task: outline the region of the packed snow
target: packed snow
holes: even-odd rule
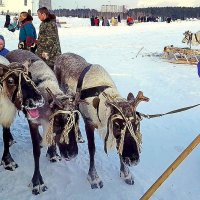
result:
[[[141,123],[141,129],[143,137],[142,151],[139,164],[130,168],[136,182],[133,186],[127,185],[119,176],[119,161],[117,151],[113,150],[106,155],[103,149],[103,142],[97,132],[95,136],[96,144],[96,153],[95,158],[97,171],[104,184],[102,189],[91,189],[87,176],[89,165],[89,157],[87,147],[87,142],[79,145],[79,154],[74,160],[68,161],[63,160],[57,163],[49,163],[46,157],[46,147],[42,148],[40,163],[41,174],[48,188],[46,192],[36,196],[32,195],[31,190],[28,186],[32,178],[34,167],[32,152],[32,145],[27,122],[23,114],[19,113],[11,129],[17,143],[11,147],[11,153],[19,168],[12,172],[6,170],[0,165],[0,200],[7,200],[101,200],[138,200],[156,180],[193,140],[200,132],[200,123],[199,106],[187,111],[152,119],[143,119]],[[139,23],[127,27],[124,21],[116,27],[91,27],[89,19],[67,18],[61,18],[67,22],[67,28],[59,28],[59,33],[62,52],[72,52],[80,55],[85,58],[88,62],[102,65],[110,74],[124,98],[130,91],[136,96],[139,90],[143,91],[144,95],[150,98],[150,102],[146,103],[142,102],[138,107],[138,111],[145,114],[151,114],[164,113],[176,109],[200,103],[200,92],[199,88],[200,82],[195,65],[179,64],[173,64],[161,58],[164,46],[171,45],[179,47],[186,47],[187,45],[182,43],[183,33],[188,30],[195,32],[199,31],[200,21],[181,21],[169,23],[163,22],[151,23]],[[200,147],[196,147],[191,153],[151,197],[152,200],[195,200],[200,199]],[[0,16],[0,33],[6,38],[6,47],[10,50],[17,49],[19,31],[10,32],[3,27],[6,16]],[[40,21],[34,16],[34,24],[38,32]],[[3,142],[1,129],[0,140],[0,152],[3,153]],[[80,128],[85,139],[84,125],[81,120]]]

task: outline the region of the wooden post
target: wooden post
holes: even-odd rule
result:
[[[140,199],[141,200],[148,200],[152,195],[161,185],[169,176],[179,165],[192,151],[200,142],[200,135],[198,135],[192,142],[178,157],[167,169],[156,181],[147,191]]]

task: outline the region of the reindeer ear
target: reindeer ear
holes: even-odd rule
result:
[[[127,97],[127,100],[130,101],[134,101],[135,99],[134,95],[130,92]]]
[[[93,100],[93,107],[96,109],[99,107],[100,99],[97,97],[96,96]]]
[[[33,62],[33,60],[29,59],[25,61],[21,64],[26,68],[27,70]]]
[[[4,69],[7,69],[8,71],[8,67],[6,65],[0,64],[0,76],[3,76],[4,72]]]
[[[0,64],[0,76],[4,75],[3,74],[3,69],[4,69],[2,64]]]
[[[54,95],[52,91],[47,87],[46,90],[49,94],[50,96],[53,100],[51,100],[53,101],[49,100],[49,104],[52,109],[54,105],[56,105],[61,109],[65,108],[64,107],[62,103],[56,96],[57,95]]]

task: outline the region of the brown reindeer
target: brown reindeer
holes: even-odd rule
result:
[[[44,106],[39,109],[40,116],[33,121],[29,121],[30,130],[33,134],[37,136],[34,146],[35,149],[34,154],[34,159],[36,160],[35,171],[34,175],[32,179],[32,184],[33,188],[32,190],[33,194],[37,194],[43,191],[44,183],[40,174],[39,169],[39,159],[40,155],[39,138],[39,128],[40,124],[43,128],[44,134],[44,143],[51,145],[48,149],[47,155],[51,162],[55,162],[60,159],[56,151],[56,144],[58,145],[60,152],[61,156],[69,160],[74,157],[78,154],[78,148],[77,144],[78,138],[78,126],[79,112],[76,108],[79,100],[79,95],[69,91],[65,95],[58,85],[57,79],[53,71],[48,67],[44,61],[34,54],[28,51],[24,50],[15,50],[9,53],[7,57],[10,62],[17,62],[22,63],[28,60],[30,61],[28,68],[29,72],[31,72],[32,78],[38,89],[43,96],[45,100]]]
[[[9,146],[13,143],[13,139],[10,131],[10,127],[15,117],[16,109],[21,110],[24,112],[28,120],[33,123],[39,116],[39,108],[44,105],[44,100],[39,91],[34,83],[31,79],[31,74],[32,73],[28,72],[27,63],[23,64],[18,63],[14,62],[10,64],[4,57],[0,57],[0,63],[0,122],[3,127],[3,132],[4,150],[2,158],[2,164],[6,170],[15,170],[18,166],[13,159],[9,151]],[[30,127],[31,136],[33,145],[33,150],[35,154],[35,145],[37,142],[37,136],[32,132]],[[44,186],[42,190],[47,190]],[[37,162],[35,159],[35,163]]]
[[[140,91],[135,99],[131,92],[125,100],[119,93],[112,79],[102,66],[87,63],[86,60],[78,55],[70,53],[65,53],[58,57],[55,62],[55,71],[59,84],[65,93],[68,87],[74,92],[79,91],[81,100],[85,100],[87,104],[80,103],[79,108],[85,123],[85,128],[87,136],[90,159],[90,165],[88,175],[88,179],[91,185],[91,188],[103,187],[103,182],[99,177],[95,167],[95,162],[94,157],[95,153],[94,130],[97,128],[104,138],[104,148],[106,153],[108,148],[116,147],[118,151],[121,165],[120,168],[120,175],[127,184],[134,184],[133,176],[129,170],[128,166],[135,165],[139,162],[139,157],[141,141],[140,124],[141,117],[135,110],[140,101],[146,101],[150,100],[141,93]]]

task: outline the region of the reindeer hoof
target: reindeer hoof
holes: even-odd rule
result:
[[[103,188],[101,187],[103,187],[103,183],[98,176],[96,177],[92,180],[91,176],[89,174],[87,178],[91,185],[91,189]]]
[[[14,162],[15,161],[8,163],[9,162],[4,162],[3,159],[1,163],[6,170],[13,171],[17,168],[18,168],[18,164]]]
[[[134,180],[133,176],[130,172],[127,174],[123,174],[125,173],[121,171],[120,173],[120,177],[124,180],[126,184],[130,185],[134,185]]]
[[[85,143],[85,141],[79,129],[78,138],[78,143]]]
[[[46,185],[43,184],[39,185],[33,187],[33,183],[31,182],[29,185],[30,188],[31,186],[32,190],[32,194],[37,195],[41,193],[46,191],[48,189]]]
[[[85,143],[85,141],[83,137],[79,137],[78,139],[78,143]]]
[[[47,153],[46,156],[50,162],[54,163],[55,162],[61,161],[61,156],[59,156],[56,152],[56,155],[51,157],[51,155]]]
[[[126,184],[130,185],[134,185],[134,180],[132,179],[126,179],[124,180]]]

